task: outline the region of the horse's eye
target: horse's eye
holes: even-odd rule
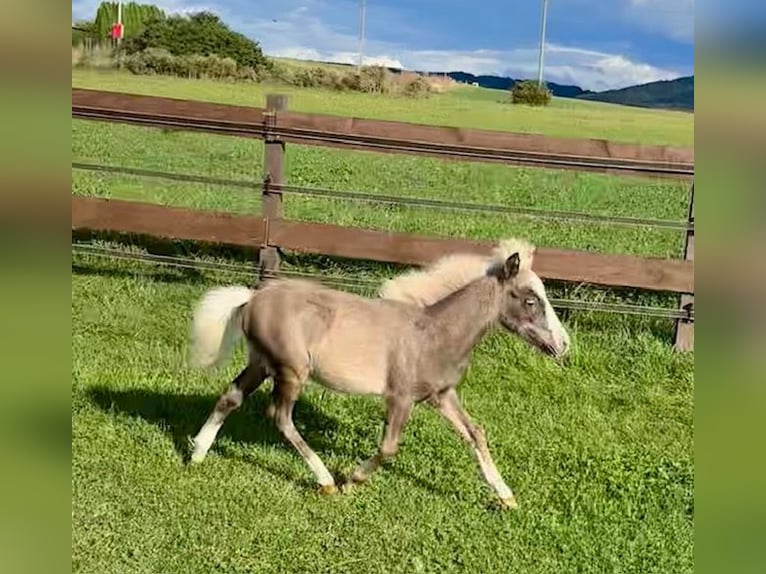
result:
[[[525,300],[525,304],[530,307],[533,307],[536,303],[535,299],[531,298],[529,298]]]

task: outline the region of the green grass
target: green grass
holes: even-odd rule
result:
[[[522,505],[517,512],[496,512],[468,449],[438,416],[426,408],[416,408],[397,457],[354,494],[325,499],[316,494],[307,465],[262,416],[269,383],[228,419],[206,462],[192,469],[183,463],[187,437],[196,433],[220,393],[243,364],[242,350],[222,372],[210,376],[184,367],[185,343],[192,306],[207,287],[249,279],[249,270],[241,276],[183,271],[76,255],[72,269],[72,570],[85,573],[334,572],[691,572],[693,568],[693,354],[676,354],[670,348],[671,325],[667,321],[580,312],[561,313],[575,343],[570,363],[561,368],[508,335],[492,334],[477,349],[468,376],[458,389],[468,411],[485,427],[495,461]],[[288,181],[297,184],[472,201],[682,219],[685,215],[685,186],[657,182],[288,146]],[[286,212],[291,217],[396,230],[490,238],[529,233],[538,243],[617,252],[678,256],[682,243],[678,233],[625,230],[497,217],[479,217],[287,197]],[[262,147],[258,142],[78,121],[72,121],[72,159],[254,180],[260,179]],[[378,446],[383,409],[378,399],[332,394],[312,384],[296,406],[295,423],[335,475],[343,476]],[[73,172],[73,193],[251,213],[259,211],[259,192]],[[264,88],[167,79],[84,73],[73,71],[73,85],[225,101],[261,104]],[[381,280],[392,268],[288,254],[286,268]],[[348,96],[339,109],[401,119],[422,103]],[[331,105],[322,93],[295,90],[290,107]],[[661,119],[649,119],[630,136],[650,140],[661,132]],[[432,100],[445,107],[470,106],[457,92]],[[540,125],[547,130],[571,117],[559,107]],[[593,103],[590,128],[597,134],[598,115],[620,111]],[[555,295],[584,296],[580,286],[550,288]],[[422,109],[421,121],[431,122],[437,112],[463,122],[464,116]],[[618,298],[626,295],[588,290],[587,297]],[[644,297],[640,300],[668,304],[669,297]]]
[[[692,359],[675,353],[644,324],[632,331],[597,328],[587,318],[567,320],[576,346],[570,365],[562,369],[510,337],[494,334],[480,346],[460,393],[468,411],[485,427],[496,462],[522,504],[517,513],[500,513],[488,507],[492,497],[481,481],[468,449],[439,417],[424,407],[418,408],[406,429],[400,454],[353,495],[324,499],[313,492],[312,476],[302,460],[262,416],[269,384],[250,399],[243,410],[230,416],[207,461],[190,469],[182,461],[187,436],[195,434],[224,386],[242,365],[242,354],[220,375],[209,378],[182,366],[190,307],[204,289],[225,280],[77,257],[78,270],[73,274],[72,555],[75,572],[445,572],[691,572],[693,534]],[[296,407],[295,422],[334,473],[344,475],[377,447],[382,411],[379,400],[332,394],[312,385]]]
[[[109,90],[241,105],[264,106],[266,93],[283,93],[289,95],[289,109],[297,111],[405,121],[427,124],[546,134],[552,136],[579,138],[601,138],[621,142],[692,147],[694,140],[694,115],[683,112],[660,111],[554,97],[551,107],[543,109],[507,104],[507,94],[502,91],[465,86],[424,99],[394,98],[357,93],[344,93],[326,90],[306,89],[282,85],[227,83],[156,76],[138,76],[110,71],[74,69],[72,75],[72,87]]]

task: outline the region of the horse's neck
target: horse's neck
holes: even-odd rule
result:
[[[430,307],[428,313],[431,317],[440,346],[450,351],[450,358],[460,361],[469,354],[498,316],[499,310],[499,284],[489,276],[473,282]]]

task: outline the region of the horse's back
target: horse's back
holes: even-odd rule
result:
[[[271,283],[258,292],[250,304],[247,330],[276,361],[302,370],[307,368],[323,384],[337,391],[360,394],[382,394],[387,382],[389,357],[403,330],[411,320],[410,311],[405,305],[380,299],[372,299],[299,280],[284,280]]]

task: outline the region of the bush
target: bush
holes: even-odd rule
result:
[[[260,81],[257,71],[249,67],[239,67],[233,59],[211,55],[205,56],[197,54],[185,56],[176,56],[163,49],[150,48],[139,53],[131,54],[124,59],[124,66],[133,73],[143,75],[170,75],[191,78],[208,78],[222,80],[245,80]]]
[[[515,104],[525,104],[535,106],[547,106],[550,102],[552,94],[545,84],[541,86],[535,81],[528,80],[515,83],[511,89],[511,102]]]
[[[73,48],[72,59],[72,65],[76,67],[91,68],[101,68],[108,69],[116,67],[115,50],[108,44],[96,44],[89,47],[82,46],[78,48]]]
[[[238,33],[231,30],[215,15],[205,11],[187,16],[172,16],[165,18],[154,18],[145,22],[143,30],[137,37],[128,39],[123,43],[126,54],[144,53],[147,49],[162,49],[177,57],[197,55],[208,57],[216,57],[233,60],[237,66],[254,70],[257,75],[271,70],[272,64],[263,54],[259,44]]]
[[[389,94],[396,94],[408,97],[421,97],[429,95],[433,90],[428,80],[422,76],[415,74],[394,74],[384,67],[380,66],[368,66],[361,69],[337,70],[332,68],[319,66],[308,68],[296,68],[277,64],[270,75],[272,79],[300,87],[311,88],[323,88],[344,91],[354,91],[366,93]]]
[[[359,90],[366,93],[378,93],[382,94],[391,92],[391,73],[385,67],[379,66],[366,66],[361,68],[358,81],[359,85]]]
[[[403,92],[405,96],[414,98],[428,96],[433,91],[431,85],[425,77],[418,75],[417,77],[406,82],[404,86]]]
[[[315,67],[311,68],[302,68],[295,71],[292,76],[290,83],[300,87],[320,87],[338,89],[342,88],[341,76],[336,71],[321,67]]]

